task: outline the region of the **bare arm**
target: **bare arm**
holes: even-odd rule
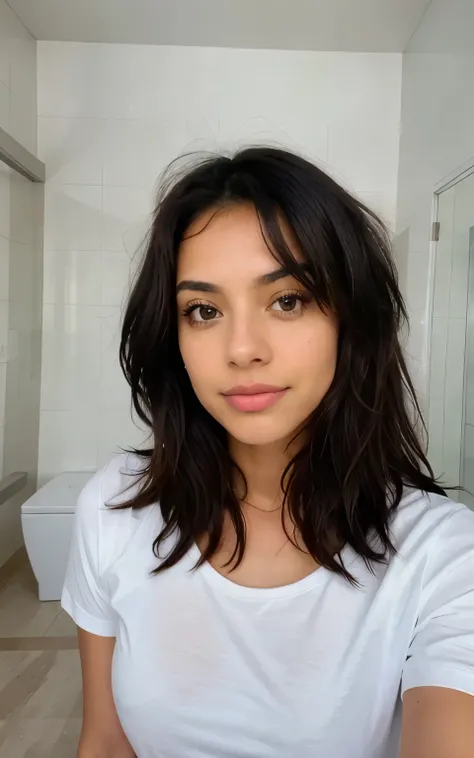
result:
[[[403,709],[401,758],[471,758],[474,754],[474,697],[459,691],[438,687],[419,687],[407,691],[404,696]]]
[[[111,669],[115,638],[96,636],[78,628],[78,636],[82,670],[83,690],[83,723],[77,758],[135,758],[135,754],[124,733],[117,715],[111,688]]]

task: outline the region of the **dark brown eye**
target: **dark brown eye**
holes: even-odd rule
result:
[[[295,310],[296,306],[300,304],[301,300],[295,295],[286,295],[280,298],[277,301],[280,306],[281,310],[287,312]]]
[[[190,323],[196,325],[202,324],[214,320],[220,316],[219,312],[215,307],[205,304],[198,304],[191,305],[185,313]]]
[[[310,302],[310,297],[309,297],[303,293],[295,292],[289,292],[279,296],[271,305],[270,309],[281,314],[286,314],[289,316],[297,316],[302,314],[306,304]]]
[[[215,317],[217,312],[216,309],[209,306],[200,306],[197,310],[199,314],[201,320],[206,321],[211,320]]]

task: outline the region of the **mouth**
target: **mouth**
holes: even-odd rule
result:
[[[255,384],[247,386],[237,386],[222,394],[227,403],[236,410],[247,413],[257,412],[265,410],[273,406],[286,394],[289,389],[270,385]]]

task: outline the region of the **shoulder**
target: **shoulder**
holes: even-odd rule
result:
[[[439,571],[448,570],[452,566],[469,559],[474,560],[474,512],[462,504],[440,495],[413,490],[407,490],[394,515],[391,527],[392,540],[399,556],[406,562],[418,564],[420,569],[429,564],[437,566]]]
[[[409,644],[403,667],[402,694],[412,688],[435,687],[474,693],[474,512],[463,505],[442,496],[412,492],[405,499],[397,516],[398,526],[399,554],[393,561],[400,568],[394,572],[390,600],[398,592],[399,601],[394,626],[400,636],[405,626],[409,634]],[[402,621],[407,618],[411,621],[408,626]]]
[[[125,453],[113,457],[108,463],[92,475],[80,493],[77,505],[77,511],[82,514],[86,513],[90,517],[97,516],[97,511],[103,510],[107,511],[129,499],[137,489],[144,469],[146,465],[146,459],[141,459],[136,455]]]
[[[83,534],[85,541],[96,546],[103,569],[115,561],[131,542],[135,533],[153,509],[153,505],[138,511],[128,508],[122,509],[116,508],[131,499],[138,491],[147,460],[129,452],[113,457],[107,464],[96,472],[86,484],[79,495],[76,507],[76,529]]]

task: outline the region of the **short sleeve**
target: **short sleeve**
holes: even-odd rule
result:
[[[115,616],[110,604],[100,571],[100,549],[102,536],[100,532],[100,518],[104,512],[102,500],[101,485],[103,472],[99,470],[86,485],[79,496],[74,517],[74,524],[66,576],[61,599],[62,606],[79,627],[95,635],[110,637],[116,636]]]
[[[424,686],[445,687],[474,695],[474,513],[461,506],[454,512],[440,530],[430,552],[423,575],[421,599],[417,622],[402,676],[402,693],[409,689]]]

